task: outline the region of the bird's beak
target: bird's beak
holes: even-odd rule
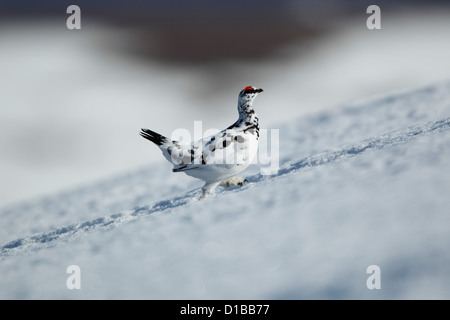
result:
[[[256,91],[255,92],[259,93],[263,92],[263,89],[259,88],[254,90]]]

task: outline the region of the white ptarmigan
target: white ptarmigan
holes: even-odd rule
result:
[[[161,150],[165,158],[174,164],[173,172],[183,172],[190,176],[203,180],[205,184],[202,188],[201,199],[212,193],[219,184],[228,187],[232,185],[242,185],[246,180],[235,176],[248,167],[256,155],[258,147],[259,131],[259,120],[252,106],[255,97],[264,90],[247,85],[238,95],[238,106],[239,118],[234,124],[214,135],[184,145],[177,141],[173,141],[149,129],[141,129],[140,135],[156,144]]]

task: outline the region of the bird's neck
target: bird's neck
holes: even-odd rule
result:
[[[239,100],[238,105],[239,118],[234,124],[226,129],[241,130],[246,133],[249,132],[259,137],[259,120],[252,106],[252,100]]]
[[[252,106],[252,101],[246,100],[244,101],[239,101],[238,109],[239,113],[239,118],[237,122],[238,122],[240,126],[259,126],[259,120]]]

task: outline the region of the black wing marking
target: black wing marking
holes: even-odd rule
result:
[[[184,166],[176,168],[174,168],[173,167],[172,172],[180,172],[187,171],[195,169],[198,169],[198,166],[189,167],[186,165],[184,165]]]

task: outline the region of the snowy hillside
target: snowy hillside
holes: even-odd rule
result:
[[[256,166],[245,172],[249,183],[243,187],[226,190],[219,188],[214,196],[198,202],[201,182],[183,175],[171,173],[171,165],[163,160],[155,166],[141,169],[99,183],[2,210],[0,216],[2,231],[0,235],[0,299],[102,298],[121,299],[370,299],[450,298],[449,246],[450,238],[450,81],[424,88],[382,96],[280,124],[276,128],[280,130],[280,170],[273,176],[261,176]],[[81,290],[69,290],[66,285],[68,265],[78,265],[81,271]],[[366,268],[375,264],[381,269],[381,289],[368,290]]]

